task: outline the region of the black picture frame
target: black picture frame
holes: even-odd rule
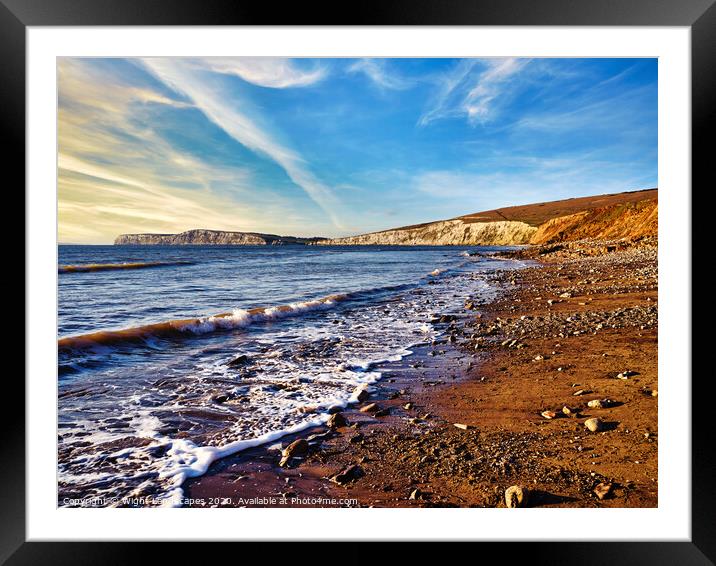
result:
[[[710,151],[716,94],[716,7],[713,0],[453,0],[407,0],[326,5],[299,3],[278,5],[221,0],[0,0],[0,43],[2,83],[0,87],[0,116],[5,149],[6,171],[17,171],[17,182],[24,185],[25,117],[25,35],[27,26],[164,25],[456,25],[665,26],[689,26],[692,32],[692,185],[712,188],[714,175]],[[713,564],[716,560],[716,505],[714,477],[712,386],[710,373],[691,379],[690,360],[685,360],[684,375],[663,377],[691,381],[692,393],[692,421],[692,536],[690,542],[648,542],[490,543],[493,550],[511,561],[592,564]],[[124,564],[156,554],[165,563],[176,559],[187,563],[191,557],[186,545],[133,543],[25,542],[25,456],[24,409],[25,390],[23,382],[6,378],[5,393],[19,413],[8,420],[20,426],[5,429],[0,448],[0,564]],[[287,555],[285,550],[254,549],[294,562],[336,559],[335,552],[340,552],[341,562],[360,562],[380,556],[365,547],[332,551],[295,548]],[[402,559],[426,559],[424,546],[415,544],[401,550]],[[691,187],[684,187],[684,198],[690,198]]]

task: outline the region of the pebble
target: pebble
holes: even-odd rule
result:
[[[309,449],[309,443],[304,439],[298,439],[287,446],[282,452],[282,457],[279,463],[279,466],[282,467],[286,465],[291,458],[298,456],[306,455]]]
[[[594,489],[595,494],[599,500],[603,500],[611,495],[613,486],[614,485],[610,483],[606,483],[602,482],[597,485]]]
[[[365,386],[358,386],[354,392],[355,397],[357,401],[361,402],[365,400],[369,397],[369,393],[368,392],[365,388]]]
[[[549,420],[556,418],[557,414],[553,411],[548,410],[541,413],[541,416]]]
[[[526,507],[528,496],[528,491],[520,486],[515,485],[508,487],[505,493],[505,503],[507,508],[511,508]]]
[[[463,430],[467,430],[471,428],[470,425],[459,423],[454,423],[454,426],[459,429]]]
[[[341,471],[337,474],[330,478],[330,482],[331,481],[339,485],[344,485],[358,479],[364,475],[363,469],[356,465],[351,465]]]
[[[375,412],[379,411],[379,407],[378,407],[377,403],[370,403],[360,408],[360,412],[368,413],[369,412]]]
[[[601,430],[603,424],[600,418],[596,417],[597,418],[593,418],[587,419],[584,423],[585,427],[592,432],[597,432]]]
[[[342,427],[348,426],[348,422],[342,413],[336,413],[331,415],[328,420],[326,424],[330,429],[334,429]]]

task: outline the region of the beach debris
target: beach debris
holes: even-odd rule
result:
[[[379,411],[380,409],[377,403],[370,403],[360,408],[360,412],[369,413],[373,413]]]
[[[352,482],[358,479],[364,475],[364,473],[361,467],[357,465],[350,465],[341,471],[330,478],[330,482],[331,481],[339,485],[344,485]]]
[[[561,298],[571,298],[572,296],[572,294],[568,292],[565,292],[561,294],[558,296]]]
[[[528,495],[528,491],[520,486],[514,485],[507,488],[505,492],[505,504],[507,508],[513,508],[524,507],[527,505]]]
[[[654,389],[653,391],[652,389],[651,396],[653,397],[657,397],[658,395],[658,390]]]
[[[409,496],[409,500],[416,500],[421,499],[423,494],[422,494],[421,490],[416,488],[411,492]]]
[[[540,361],[544,360],[544,356],[540,355],[538,355],[534,357],[535,362],[536,361]]]
[[[602,483],[597,484],[593,490],[598,499],[602,500],[609,497],[612,494],[613,484],[611,483],[602,482]]]
[[[547,410],[541,413],[542,417],[549,420],[553,419],[557,417],[557,413],[553,411]]]
[[[634,375],[637,375],[637,372],[627,370],[623,372],[622,372],[617,375],[617,379],[625,380]]]
[[[574,413],[567,405],[563,406],[562,411],[563,414],[568,416],[574,414]]]
[[[469,426],[471,425],[460,423],[454,423],[454,426],[459,429],[462,430],[468,430],[473,427]]]
[[[603,421],[598,417],[588,419],[584,422],[584,426],[591,432],[597,432],[603,429]]]
[[[348,422],[342,413],[333,413],[329,418],[326,424],[330,429],[335,429],[343,427],[348,426]]]
[[[414,406],[412,402],[408,402],[402,407],[406,410],[410,410],[413,409]]]
[[[309,443],[304,439],[298,439],[288,445],[282,452],[282,457],[279,463],[279,467],[284,467],[291,458],[307,455],[309,448]]]
[[[586,394],[591,393],[591,391],[587,389],[581,389],[573,393],[573,396],[581,396]]]

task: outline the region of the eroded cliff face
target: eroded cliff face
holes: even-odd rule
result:
[[[315,242],[319,238],[303,238],[244,232],[231,232],[197,229],[175,234],[126,234],[118,236],[115,240],[114,245],[271,245],[306,244]]]
[[[529,243],[536,244],[544,244],[585,239],[600,239],[609,240],[626,238],[630,239],[654,236],[658,236],[658,203],[655,199],[633,203],[625,203],[594,209],[553,219],[541,224]]]
[[[538,229],[523,222],[511,221],[479,222],[466,222],[460,219],[444,221],[435,222],[416,227],[383,231],[350,237],[324,240],[316,243],[323,245],[514,245],[527,244]]]
[[[590,197],[500,209],[446,220],[336,239],[304,238],[255,233],[206,230],[192,230],[178,234],[127,234],[119,236],[114,243],[120,245],[189,245],[193,244],[248,245],[316,244],[321,245],[399,245],[408,246],[425,245],[429,246],[450,245],[502,245],[546,244],[587,239],[630,239],[658,235],[658,204],[657,189]]]

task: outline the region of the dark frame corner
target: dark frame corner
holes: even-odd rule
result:
[[[27,26],[108,25],[303,25],[493,25],[690,26],[692,35],[692,185],[715,186],[710,151],[716,94],[716,0],[635,0],[616,2],[606,0],[457,0],[447,3],[436,0],[372,0],[334,11],[321,4],[284,5],[280,11],[267,4],[250,5],[229,0],[152,0],[0,0],[0,51],[3,56],[0,113],[8,170],[16,170],[24,187],[25,111],[25,35]],[[713,451],[709,374],[692,381],[692,542],[566,543],[496,543],[498,552],[530,564],[574,560],[583,566],[594,564],[660,564],[703,565],[716,563],[716,499],[713,484],[715,456]],[[60,564],[122,564],[135,561],[136,557],[188,561],[187,546],[174,544],[116,543],[28,543],[25,534],[25,440],[22,428],[8,429],[0,447],[4,464],[0,484],[0,562],[13,565],[47,563]],[[25,399],[24,383],[8,378],[4,389],[9,399]],[[401,559],[425,558],[423,544],[401,550]],[[321,555],[294,549],[285,559],[322,560]],[[365,555],[365,549],[341,549],[344,557]],[[16,409],[19,413],[11,422],[24,423],[24,404]],[[686,186],[684,198],[694,198]]]

